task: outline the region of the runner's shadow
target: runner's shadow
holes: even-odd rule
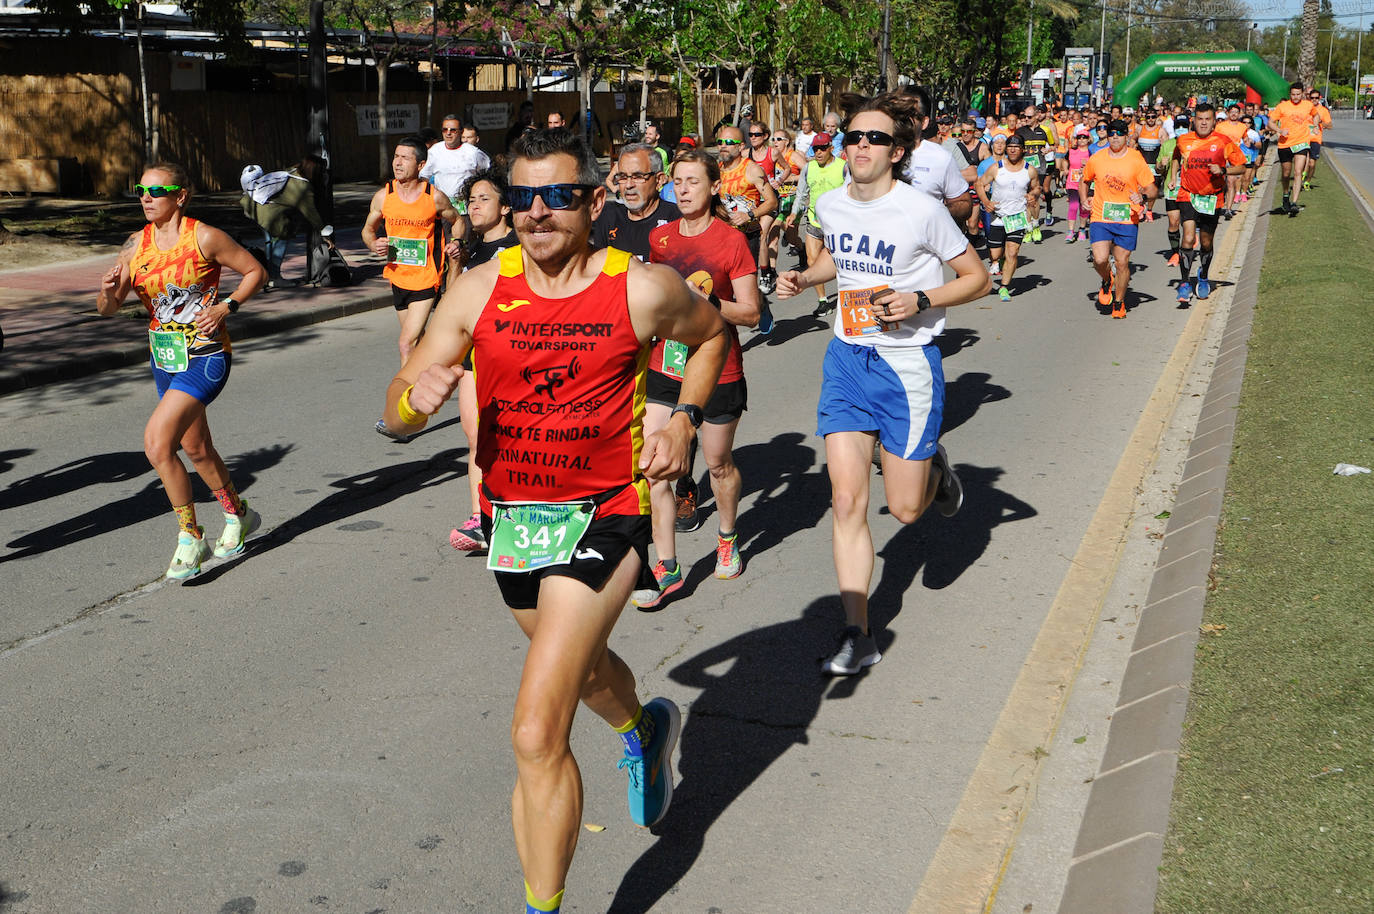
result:
[[[1022,274],[1015,277],[1010,288],[1014,295],[1021,295],[1050,284],[1051,279],[1039,274]]]
[[[971,419],[983,405],[1008,399],[1013,394],[1003,386],[990,383],[990,374],[983,372],[965,372],[952,381],[946,381],[941,431],[942,436],[961,426]]]
[[[936,338],[935,343],[941,354],[942,359],[948,359],[962,351],[975,345],[982,339],[976,331],[965,328],[950,328],[946,323],[946,328],[942,334]]]
[[[339,490],[278,525],[266,534],[250,542],[243,558],[260,556],[286,545],[305,533],[343,521],[423,489],[448,483],[466,475],[468,464],[460,464],[457,458],[467,448],[457,448],[439,452],[426,459],[386,466],[330,482],[330,486]],[[212,582],[239,563],[241,559],[206,570],[181,586],[202,586]],[[361,532],[384,527],[381,521],[365,520],[339,526],[345,532]]]
[[[841,613],[837,596],[826,596],[813,601],[798,618],[754,629],[707,649],[673,668],[667,675],[672,681],[701,691],[685,716],[679,742],[680,754],[672,804],[665,818],[652,830],[659,840],[638,858],[623,878],[609,907],[610,914],[641,914],[648,911],[675,888],[696,864],[711,826],[791,747],[808,744],[808,731],[832,682],[820,674],[819,659]]]
[[[26,558],[109,532],[118,532],[136,524],[165,514],[171,519],[171,511],[160,480],[155,477],[142,489],[122,499],[105,502],[95,509],[41,529],[27,533],[5,545],[20,550],[0,557],[0,563]],[[280,463],[291,450],[293,446],[274,445],[234,456],[226,461],[232,478],[239,492],[247,491],[261,472]],[[191,473],[191,480],[196,500],[202,502],[215,500],[196,473]]]
[[[81,490],[93,485],[127,481],[152,471],[144,452],[112,452],[78,459],[17,481],[0,491],[0,511]],[[22,456],[32,452],[7,452]],[[0,454],[1,461],[6,454]]]
[[[29,448],[22,448],[5,451],[0,451],[0,474],[8,472],[14,468],[14,461],[26,457],[31,456],[35,451]]]
[[[829,329],[830,323],[825,319],[809,312],[787,318],[778,318],[775,311],[775,325],[773,331],[767,335],[755,333],[741,348],[744,353],[760,346],[779,346],[802,335],[816,331]]]

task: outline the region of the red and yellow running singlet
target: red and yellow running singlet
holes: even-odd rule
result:
[[[444,268],[444,255],[442,229],[435,207],[432,186],[426,182],[417,200],[407,203],[396,193],[392,182],[388,182],[382,210],[388,239],[388,261],[382,276],[399,289],[414,291],[438,288]]]
[[[1177,138],[1177,154],[1181,162],[1181,177],[1178,198],[1179,202],[1188,201],[1194,195],[1212,196],[1224,193],[1226,185],[1225,174],[1213,174],[1209,166],[1245,165],[1244,152],[1227,136],[1215,130],[1205,138],[1200,137],[1194,132],[1189,132]]]
[[[185,217],[176,243],[166,251],[157,248],[154,227],[151,223],[145,226],[139,243],[130,261],[132,287],[150,315],[149,329],[156,331],[180,331],[185,337],[188,356],[195,357],[230,351],[230,339],[224,327],[213,337],[203,337],[196,331],[195,320],[202,310],[216,303],[221,272],[220,266],[209,261],[201,251],[196,240],[197,219]]]
[[[474,350],[483,369],[477,373],[477,398],[481,408],[477,455],[485,489],[498,501],[568,502],[614,491],[598,509],[600,515],[649,515],[649,486],[640,471],[649,347],[640,343],[629,316],[627,297],[628,253],[608,247],[601,272],[586,289],[570,297],[551,299],[534,294],[525,278],[522,248],[517,246],[499,252],[500,275],[473,331]],[[482,492],[483,511],[491,512],[487,491]]]

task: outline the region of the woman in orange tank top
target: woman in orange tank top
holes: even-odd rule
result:
[[[225,527],[212,552],[221,558],[242,553],[247,536],[260,524],[260,517],[237,495],[224,462],[213,445],[205,411],[226,384],[232,360],[225,319],[262,286],[267,274],[258,261],[221,231],[184,215],[193,190],[188,173],[179,165],[159,163],[146,169],[137,188],[148,225],[125,241],[117,265],[104,275],[96,306],[101,316],[115,315],[131,291],[135,292],[149,313],[150,361],[160,400],[143,432],[145,453],[158,474],[179,521],[178,545],[166,577],[180,580],[196,574],[212,551],[196,518],[189,474],[176,452],[183,449],[225,512]],[[239,273],[242,278],[231,297],[219,296],[221,266]]]

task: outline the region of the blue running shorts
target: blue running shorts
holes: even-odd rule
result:
[[[921,347],[877,347],[853,345],[832,337],[824,357],[822,386],[818,410],[818,436],[847,431],[876,431],[885,450],[909,460],[926,460],[935,453],[941,426],[944,395],[944,383],[939,348],[932,344]]]
[[[1117,246],[1129,251],[1135,251],[1138,235],[1138,226],[1119,223],[1101,222],[1094,221],[1089,224],[1089,243],[1096,243],[1100,241],[1111,241]]]
[[[157,366],[150,355],[150,363],[160,400],[169,389],[182,391],[190,395],[205,405],[209,405],[225,387],[231,369],[232,357],[230,353],[220,352],[211,355],[191,357],[186,372],[168,373]]]

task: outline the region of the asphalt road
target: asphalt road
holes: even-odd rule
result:
[[[1341,165],[1359,187],[1368,214],[1374,219],[1374,212],[1370,212],[1370,208],[1374,208],[1374,120],[1342,119],[1335,122],[1324,138],[1324,149],[1334,150]],[[1329,170],[1329,165],[1319,165],[1319,180],[1323,171]]]
[[[517,909],[522,887],[507,814],[513,769],[507,729],[524,646],[481,560],[454,553],[446,533],[466,515],[467,448],[451,406],[410,446],[395,445],[371,431],[394,366],[395,317],[382,310],[239,345],[228,390],[210,409],[211,427],[240,489],[266,520],[249,554],[179,587],[158,582],[175,542],[174,520],[141,451],[141,430],[156,396],[144,369],[123,370],[0,398],[0,594],[0,703],[7,721],[0,733],[0,912],[504,911]],[[1085,244],[1066,245],[1057,229],[1024,250],[1020,295],[1003,305],[994,296],[951,312],[944,343],[948,401],[943,439],[967,489],[964,512],[948,521],[933,513],[905,529],[883,513],[881,477],[874,477],[874,533],[879,549],[872,604],[885,660],[862,677],[828,682],[817,671],[841,618],[830,556],[829,491],[814,415],[826,328],[809,316],[811,297],[777,305],[778,329],[767,340],[744,333],[751,400],[736,447],[746,486],[740,528],[747,570],[731,583],[712,579],[714,518],[678,543],[690,585],[654,615],[627,609],[611,639],[650,695],[670,695],[686,711],[674,808],[655,836],[628,823],[617,739],[590,713],[578,717],[573,737],[586,785],[585,822],[606,828],[582,833],[564,910],[634,912],[905,911],[1187,314],[1172,301],[1162,220],[1144,228],[1131,318],[1117,322],[1097,314]],[[202,487],[198,505],[213,537],[220,514]]]

